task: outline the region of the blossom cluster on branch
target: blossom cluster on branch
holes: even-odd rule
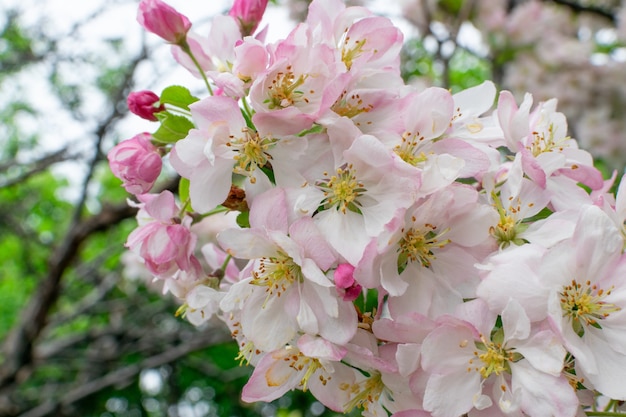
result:
[[[313,0],[307,18],[280,41],[264,42],[264,30],[256,31],[267,1],[236,1],[229,15],[215,17],[208,37],[195,33],[189,20],[159,0],[141,0],[138,21],[171,44],[174,59],[206,83],[207,97],[194,97],[182,86],[167,87],[157,99],[148,91],[129,97],[131,111],[161,124],[152,134],[143,133],[116,146],[109,154],[111,168],[138,201],[138,225],[126,243],[163,287],[181,300],[179,313],[198,326],[216,317],[222,320],[239,344],[239,359],[256,367],[241,395],[245,401],[271,401],[294,389],[309,391],[328,408],[342,413],[360,407],[363,416],[573,416],[595,411],[597,395],[609,398],[609,409],[626,398],[622,377],[626,372],[626,320],[625,245],[626,191],[609,192],[617,176],[605,181],[590,156],[569,136],[566,118],[556,108],[556,99],[536,103],[528,93],[521,102],[489,81],[455,94],[438,87],[421,89],[405,84],[400,75],[401,31],[389,20],[361,7],[347,7],[341,0]],[[149,193],[162,168],[156,159],[164,157],[182,178],[177,196],[170,192]]]

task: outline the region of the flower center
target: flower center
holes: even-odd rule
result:
[[[347,69],[350,70],[352,66],[354,60],[360,56],[364,51],[364,46],[366,42],[366,39],[362,39],[352,42],[350,36],[345,36],[344,43],[342,50],[342,60],[346,66]]]
[[[509,206],[505,208],[502,201],[499,196],[494,193],[492,195],[495,207],[500,217],[498,224],[490,228],[490,232],[502,248],[506,247],[512,243],[520,245],[525,242],[517,236],[528,228],[519,217],[522,209],[522,202],[520,198],[509,197]],[[535,203],[529,203],[528,208],[532,207]]]
[[[242,128],[242,137],[230,136],[226,146],[230,147],[237,152],[234,158],[236,163],[233,172],[237,174],[248,176],[251,183],[256,183],[256,178],[253,173],[257,168],[261,168],[267,165],[272,158],[267,152],[277,141],[276,139],[268,138],[267,137],[261,138],[257,132],[246,127]]]
[[[325,179],[318,182],[317,185],[324,193],[325,197],[321,204],[325,210],[334,206],[344,214],[349,210],[355,212],[360,213],[358,197],[366,191],[362,183],[357,181],[352,164],[338,168],[335,175],[328,177],[328,173],[324,172]]]
[[[571,284],[564,286],[560,294],[560,300],[563,313],[563,317],[569,317],[575,332],[581,337],[584,335],[585,329],[582,324],[600,329],[602,328],[598,321],[607,318],[610,314],[621,310],[621,308],[610,303],[606,303],[603,299],[610,294],[613,287],[606,291],[593,284],[588,280],[582,284],[573,279]]]
[[[277,72],[268,89],[268,98],[266,101],[270,110],[288,107],[299,101],[309,102],[302,91],[298,90],[298,87],[302,86],[308,75],[300,75],[297,79],[295,75],[292,71],[291,65],[288,65],[285,72],[281,71]]]
[[[252,272],[252,277],[251,284],[266,287],[267,297],[266,301],[274,294],[279,297],[295,282],[302,282],[303,278],[300,266],[294,263],[292,258],[280,253],[275,257],[265,257],[260,259],[258,268]]]
[[[426,138],[418,132],[414,133],[409,132],[405,132],[402,136],[401,144],[395,146],[394,151],[399,157],[407,163],[413,166],[416,166],[427,161],[428,157],[423,151],[419,151],[419,146]]]
[[[551,152],[555,151],[563,152],[565,141],[570,138],[566,137],[555,141],[554,128],[554,124],[548,125],[547,138],[545,132],[536,131],[532,132],[533,138],[532,143],[525,147],[536,157],[545,152]]]
[[[437,226],[427,223],[425,223],[421,229],[411,228],[407,231],[401,230],[405,233],[398,243],[398,269],[400,272],[404,270],[409,262],[419,262],[424,267],[429,268],[436,257],[433,250],[440,249],[452,241],[448,239],[441,239],[441,236],[447,232],[447,229],[440,233],[436,230]]]
[[[306,356],[299,351],[291,353],[282,359],[289,364],[287,365],[296,371],[296,372],[303,373],[300,383],[302,390],[306,392],[308,382],[312,375],[319,369],[323,368],[319,360],[315,358],[311,358]],[[324,386],[331,378],[330,376],[324,377],[326,376],[320,374],[319,379]],[[291,347],[287,347],[289,350]]]
[[[356,407],[361,409],[368,410],[370,404],[377,402],[385,386],[382,380],[381,374],[378,372],[373,372],[368,378],[357,384],[352,384],[344,383],[340,385],[340,389],[349,392],[352,398],[348,403],[344,405],[344,413],[347,413]]]
[[[352,118],[362,113],[367,113],[373,109],[373,105],[369,104],[368,105],[364,105],[363,101],[358,94],[353,94],[347,98],[347,91],[344,90],[342,94],[333,105],[331,108],[334,112],[341,116]]]

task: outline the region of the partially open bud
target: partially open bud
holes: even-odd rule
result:
[[[130,139],[121,142],[109,151],[108,156],[109,163],[111,170],[115,176],[122,180],[124,188],[131,194],[143,194],[149,191],[157,180],[162,168],[162,159],[157,148],[150,142],[151,136],[148,132],[137,135]]]
[[[127,102],[128,107],[131,112],[147,120],[154,121],[158,120],[154,114],[165,110],[164,104],[158,105],[159,97],[154,93],[147,90],[142,90],[144,91],[132,92],[128,95]]]
[[[142,0],[139,6],[137,17],[138,22],[147,30],[159,36],[170,43],[180,45],[184,44],[188,32],[191,27],[191,23],[187,17],[177,12],[174,8],[159,0]]]
[[[229,15],[236,18],[239,24],[243,36],[252,35],[258,26],[264,14],[268,1],[269,0],[235,0],[233,5],[229,13]]]

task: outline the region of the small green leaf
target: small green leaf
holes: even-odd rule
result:
[[[173,143],[186,137],[190,129],[194,128],[193,123],[188,119],[186,117],[175,115],[166,111],[155,114],[161,123],[161,125],[157,131],[152,134],[153,138],[158,141],[164,143]]]
[[[237,216],[236,221],[239,226],[243,228],[250,228],[249,219],[249,213],[247,210],[246,212],[242,212]]]
[[[189,110],[189,105],[200,100],[197,97],[193,96],[187,88],[180,86],[169,86],[162,91],[160,98],[160,102],[163,104],[169,104],[177,107],[182,109]]]
[[[189,191],[190,183],[189,179],[181,177],[179,184],[179,195],[180,201],[184,204],[189,198]],[[188,211],[192,211],[191,205],[189,204],[188,203],[186,210]]]
[[[324,126],[316,124],[314,124],[311,128],[304,130],[297,134],[298,137],[302,137],[307,135],[309,134],[320,133],[324,131]]]

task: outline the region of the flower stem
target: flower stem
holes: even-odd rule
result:
[[[611,412],[601,411],[588,411],[590,412],[586,412],[587,416],[595,416],[614,417],[626,417],[626,413]]]
[[[209,92],[210,95],[213,96],[213,91],[211,86],[201,66],[195,56],[191,50],[188,43],[185,41],[180,44],[180,46],[184,52],[189,56],[201,75]]]

